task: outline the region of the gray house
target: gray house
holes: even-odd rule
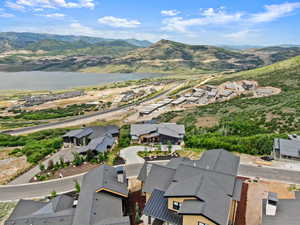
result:
[[[93,126],[95,127],[91,127],[75,130],[73,130],[67,133],[63,136],[64,144],[64,145],[69,147],[74,146],[80,147],[78,150],[79,153],[84,153],[90,150],[91,151],[98,153],[102,152],[103,153],[111,149],[115,143],[119,135],[119,127],[115,126]]]
[[[300,141],[295,139],[274,139],[273,152],[274,158],[277,159],[300,159]]]
[[[174,123],[163,123],[159,124],[137,124],[131,125],[130,134],[133,142],[142,143],[154,143],[169,144],[167,143],[176,144],[182,144],[185,133],[185,129],[184,125],[178,125]]]
[[[104,165],[91,171],[84,176],[80,193],[77,205],[72,197],[65,195],[59,196],[52,200],[45,202],[26,200],[20,200],[13,212],[5,223],[5,225],[130,225],[129,217],[127,216],[127,197],[128,195],[127,184],[123,179],[119,179],[116,168]]]
[[[166,166],[145,163],[138,177],[142,184],[142,191],[145,193],[147,202],[143,212],[148,218],[148,224],[163,224],[186,225],[198,224],[223,225],[231,225],[235,223],[237,208],[241,194],[243,181],[237,178],[240,158],[224,150],[220,149],[218,150],[210,150],[204,153],[200,160],[191,160],[187,158],[180,158],[171,160]]]

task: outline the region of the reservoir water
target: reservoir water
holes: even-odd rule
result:
[[[31,72],[0,72],[0,90],[56,90],[69,89],[79,87],[95,86],[110,83],[124,81],[134,80],[138,80],[146,78],[153,78],[163,76],[160,74],[149,74],[137,73],[115,74],[101,74],[93,73],[71,72],[46,72],[35,71]]]

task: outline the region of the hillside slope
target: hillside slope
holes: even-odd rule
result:
[[[126,71],[135,72],[147,72],[152,71],[156,72],[177,73],[196,73],[234,71],[246,70],[248,69],[255,68],[264,64],[264,62],[258,57],[253,54],[243,53],[236,51],[225,50],[225,49],[212,46],[200,45],[188,45],[167,40],[162,40],[146,48],[138,49],[129,53],[125,56],[113,59],[110,65],[106,66],[101,66],[95,69],[101,71],[122,72]]]
[[[187,127],[193,127],[201,121],[207,119],[218,121],[218,124],[210,130],[226,130],[227,136],[231,133],[234,135],[238,134],[233,130],[239,130],[239,134],[243,133],[255,132],[252,134],[267,133],[288,133],[300,131],[300,56],[261,68],[237,73],[230,75],[225,75],[217,80],[211,82],[210,84],[216,85],[227,81],[252,80],[258,81],[260,86],[271,86],[281,88],[282,92],[280,94],[261,98],[248,98],[244,96],[225,102],[221,102],[205,106],[197,107],[180,113],[175,112],[162,116],[162,121],[165,118],[174,118],[178,121],[186,124]]]
[[[22,49],[26,49],[28,45],[32,44],[37,43],[44,40],[49,40],[61,42],[67,42],[71,43],[76,42],[83,42],[89,44],[94,44],[104,42],[109,42],[120,41],[132,45],[139,47],[147,47],[151,45],[151,43],[147,41],[143,41],[134,39],[118,40],[120,39],[109,39],[93,37],[84,36],[64,35],[45,34],[33,33],[29,33],[23,32],[25,33],[9,32],[0,32],[0,52],[2,51]]]

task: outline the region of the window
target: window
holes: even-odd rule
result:
[[[173,209],[176,210],[180,210],[181,204],[180,202],[173,201]]]
[[[198,225],[207,225],[205,223],[199,222],[198,221]]]

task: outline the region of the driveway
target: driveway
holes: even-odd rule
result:
[[[126,161],[126,165],[137,164],[143,164],[145,160],[136,154],[140,151],[151,150],[153,149],[151,147],[141,146],[132,146],[121,150],[120,152],[120,156]]]

